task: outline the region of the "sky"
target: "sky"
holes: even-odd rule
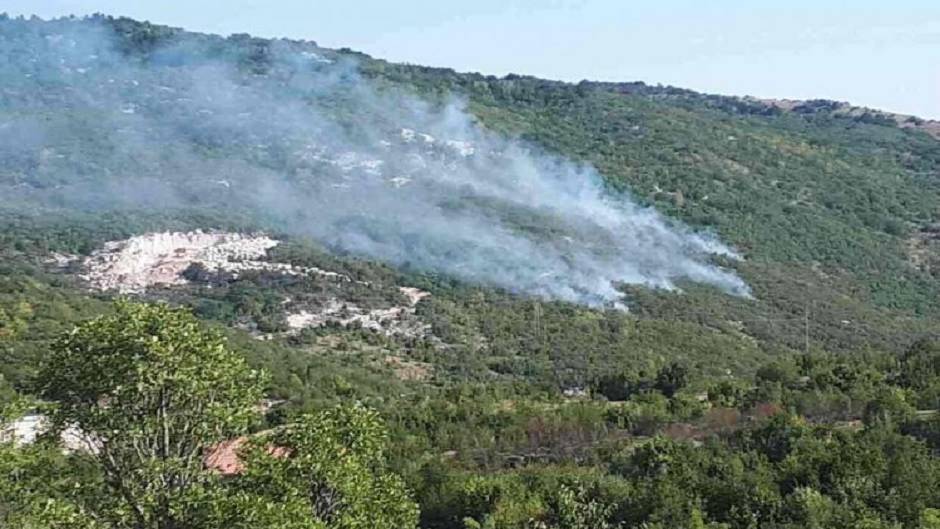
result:
[[[481,0],[463,1],[423,0],[2,0],[0,10],[12,15],[37,15],[44,18],[100,12],[218,34],[249,33],[264,37],[285,37],[312,40],[325,47],[347,47],[389,60],[500,75],[515,73],[562,80],[642,81],[728,95],[800,99],[823,98],[940,120],[940,0],[656,0]]]

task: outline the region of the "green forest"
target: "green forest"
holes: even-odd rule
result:
[[[940,528],[940,218],[940,141],[908,119],[828,101],[809,101],[788,110],[757,100],[718,96],[644,83],[565,83],[518,75],[498,77],[388,62],[347,49],[333,50],[309,42],[214,36],[103,15],[48,21],[0,17],[0,133],[0,426],[41,414],[49,428],[28,445],[0,438],[0,527],[141,529],[264,528],[590,529],[601,528],[894,528]],[[734,247],[744,258],[713,257],[714,262],[740,276],[752,290],[749,298],[690,281],[673,290],[619,284],[627,310],[531,296],[405,264],[391,264],[331,247],[248,202],[241,192],[206,191],[169,155],[137,160],[109,144],[71,134],[101,121],[73,101],[60,99],[56,78],[28,81],[49,84],[49,95],[31,93],[14,75],[26,36],[103,31],[120,54],[145,70],[178,60],[168,50],[202,47],[249,78],[267,75],[282,47],[346,65],[382,92],[404,93],[433,105],[457,96],[480,128],[597,169],[608,188]],[[264,259],[349,277],[341,287],[323,278],[255,271],[227,275],[187,268],[187,284],[124,294],[87,288],[80,263],[109,242],[153,232],[198,230],[269,234],[280,242]],[[283,310],[286,302],[318,304],[341,295],[343,304],[371,311],[404,304],[402,286],[429,293],[412,307],[426,334],[395,334],[360,324],[328,324],[293,332]],[[168,207],[141,199],[108,206],[58,191],[68,182],[110,183],[125,171],[144,170],[186,198]],[[274,173],[302,174],[279,152],[256,153],[196,130],[186,163],[247,158]],[[237,438],[238,471],[220,473],[205,456]],[[27,120],[62,128],[55,139],[2,127]],[[326,102],[341,120],[365,111],[340,100]],[[63,451],[61,434],[78,431],[86,448]],[[555,226],[524,226],[548,238]],[[76,256],[68,264],[55,264],[56,255]],[[161,97],[156,87],[138,103]]]

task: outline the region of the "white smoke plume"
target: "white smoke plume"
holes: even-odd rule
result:
[[[683,279],[713,285],[733,294],[748,295],[748,287],[738,276],[711,263],[711,255],[738,256],[710,235],[697,234],[620,194],[608,191],[597,171],[480,128],[457,99],[428,102],[402,89],[362,78],[353,63],[308,44],[283,41],[266,42],[186,34],[143,55],[120,52],[111,28],[100,20],[35,23],[7,20],[0,25],[0,155],[14,163],[6,170],[0,169],[0,192],[12,201],[33,200],[82,209],[187,207],[205,204],[251,211],[290,232],[311,236],[331,248],[415,269],[432,271],[525,294],[595,305],[614,303],[622,297],[615,285],[623,283],[670,289]],[[266,68],[254,71],[243,59],[261,48]]]

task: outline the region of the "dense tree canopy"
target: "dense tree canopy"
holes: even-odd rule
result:
[[[407,492],[400,478],[385,469],[388,436],[382,421],[375,412],[358,406],[338,407],[302,417],[269,436],[260,437],[246,456],[246,472],[235,485],[244,504],[232,510],[235,517],[230,526],[241,528],[355,529],[364,528],[389,529],[416,527],[419,509]]]
[[[97,318],[75,328],[53,345],[53,349],[38,376],[41,397],[56,403],[50,415],[54,433],[74,427],[100,472],[111,501],[97,500],[82,507],[92,519],[106,526],[161,529],[197,525],[205,496],[218,481],[203,470],[203,456],[210,446],[246,432],[254,417],[254,408],[262,396],[263,378],[227,347],[220,333],[204,329],[187,311],[160,305],[141,305],[119,301],[114,314]]]

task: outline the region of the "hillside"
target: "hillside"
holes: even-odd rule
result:
[[[715,434],[731,436],[702,455],[683,444],[668,447],[704,475],[708,457],[726,461],[767,448],[739,425],[783,408],[800,417],[805,444],[830,442],[811,428],[839,426],[846,455],[859,443],[876,452],[895,441],[935,469],[938,430],[914,420],[940,407],[940,362],[911,360],[938,354],[930,339],[940,334],[940,149],[934,123],[829,101],[783,102],[711,95],[641,83],[566,83],[516,75],[501,78],[383,61],[353,51],[322,48],[312,42],[206,35],[124,19],[97,17],[48,21],[0,18],[0,320],[0,395],[36,395],[36,374],[55,337],[87,318],[114,311],[109,300],[121,296],[186,306],[272,377],[265,426],[282,425],[301,412],[355,399],[375,408],[390,427],[390,464],[417,493],[424,527],[445,527],[501,512],[499,505],[462,505],[471,475],[542,506],[557,481],[584,477],[605,497],[618,495],[615,479],[634,480],[648,435],[703,440]],[[885,470],[884,481],[860,500],[831,482],[812,485],[849,510],[912,528],[937,498],[924,492],[909,509],[873,506],[878,490],[897,476]],[[795,471],[769,455],[701,478],[696,487],[731,486],[753,462],[777,488],[774,514],[795,502]],[[871,407],[903,394],[905,429],[892,422],[894,441],[845,432],[844,426],[881,416]],[[623,523],[671,523],[650,513],[676,506],[648,507],[661,491],[630,481],[632,503],[617,504]],[[743,522],[700,497],[684,507],[730,527],[752,527]],[[754,517],[771,516],[753,498]]]
[[[354,60],[355,68],[386,92],[396,89],[434,101],[459,96],[477,121],[488,129],[597,168],[609,186],[629,193],[667,215],[716,234],[745,258],[732,264],[754,292],[755,301],[735,300],[690,285],[682,296],[643,290],[631,293],[634,313],[659,319],[689,321],[709,329],[738,321],[745,333],[772,347],[803,348],[804,312],[812,309],[812,346],[835,351],[870,348],[898,351],[929,329],[930,316],[936,313],[937,283],[933,277],[936,168],[940,147],[930,136],[899,127],[875,113],[845,113],[840,104],[777,105],[633,83],[573,85],[515,76],[502,79],[387,63],[345,51],[324,50],[311,43],[271,42],[240,36],[223,39],[115,20],[120,49],[141,61],[160,46],[201,46],[258,76],[279,47],[321,58],[322,62]],[[236,204],[265,209],[268,220],[246,211],[215,220],[271,226],[282,232],[299,232],[284,216],[298,214],[286,203],[259,204],[255,191],[262,171],[286,170],[295,175],[320,170],[319,178],[336,178],[336,160],[328,164],[289,160],[269,149],[232,153],[264,135],[279,133],[269,120],[250,132],[258,137],[223,141],[210,135],[230,131],[217,124],[181,139],[164,131],[131,146],[110,134],[78,134],[54,140],[34,136],[97,126],[110,105],[131,119],[134,106],[175,100],[170,73],[158,73],[137,95],[99,92],[100,101],[88,108],[73,107],[68,95],[47,88],[42,99],[25,102],[23,95],[35,93],[28,77],[4,88],[5,132],[25,139],[5,142],[5,169],[8,246],[26,247],[37,235],[44,250],[87,253],[108,238],[133,234],[127,227],[105,236],[99,214],[80,236],[81,223],[65,235],[54,227],[64,217],[101,208],[120,216],[133,208],[132,223],[176,209],[175,220]],[[415,122],[415,113],[374,118],[392,130]],[[51,35],[82,24],[64,21],[35,28]],[[16,122],[26,113],[55,120],[52,126]],[[31,200],[53,209],[38,217],[26,211]],[[320,242],[335,243],[342,237],[332,233],[312,233]],[[342,102],[327,101],[329,112],[344,112]],[[33,23],[6,21],[8,31]],[[133,175],[132,184],[106,175]],[[36,221],[50,225],[38,233],[31,227]],[[186,182],[184,192],[176,192],[174,182]],[[49,143],[37,152],[31,141]],[[177,111],[199,113],[183,104]],[[273,209],[290,209],[280,216]]]

